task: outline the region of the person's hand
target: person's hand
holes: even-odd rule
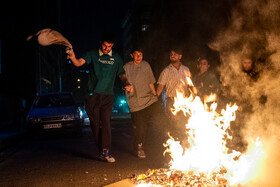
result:
[[[133,92],[133,86],[131,85],[127,85],[123,88],[125,88],[125,90],[129,92]]]
[[[74,52],[72,48],[67,48],[66,51],[67,55],[67,59],[73,59],[75,56]]]

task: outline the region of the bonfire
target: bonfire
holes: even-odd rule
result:
[[[177,96],[175,99],[173,107],[170,111],[175,115],[182,110],[188,121],[185,125],[188,146],[183,148],[181,143],[170,136],[164,145],[166,148],[165,154],[170,154],[171,158],[168,169],[149,170],[144,174],[139,175],[132,179],[133,183],[139,186],[209,186],[241,186],[254,179],[259,175],[262,160],[265,154],[262,148],[262,142],[257,138],[248,142],[248,148],[246,152],[242,153],[238,151],[228,151],[226,144],[226,139],[232,138],[228,132],[231,122],[236,119],[235,113],[238,108],[238,105],[228,105],[219,113],[216,111],[217,103],[212,101],[216,99],[215,95],[210,95],[202,100],[192,92],[189,97],[184,97],[184,94],[177,91]],[[208,105],[210,101],[212,104]]]

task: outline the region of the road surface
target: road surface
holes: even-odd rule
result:
[[[82,187],[93,186],[105,186],[127,178],[131,177],[135,174],[140,174],[150,169],[156,169],[167,166],[168,158],[163,156],[164,147],[161,145],[164,141],[161,122],[150,126],[147,137],[146,155],[147,159],[138,159],[133,152],[133,131],[130,119],[116,119],[112,120],[112,132],[113,138],[112,149],[112,153],[116,160],[116,163],[107,163],[99,160],[95,142],[90,128],[88,125],[84,127],[82,135],[74,134],[70,132],[63,132],[39,133],[32,137],[27,138],[17,145],[13,147],[13,153],[0,163],[0,187],[18,186],[23,187],[46,187],[65,186],[69,187],[74,186]]]

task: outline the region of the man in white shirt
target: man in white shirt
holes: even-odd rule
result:
[[[186,94],[188,93],[186,93],[188,89],[187,77],[191,77],[191,74],[188,67],[185,66],[181,63],[182,53],[180,49],[172,49],[170,52],[170,63],[161,73],[158,82],[157,93],[158,97],[162,92],[165,87],[166,91],[166,96],[167,100],[173,100],[173,99],[176,95],[176,90],[180,91]]]
[[[182,118],[184,119],[186,118],[182,115],[177,115],[175,119],[170,111],[174,103],[174,97],[176,97],[176,90],[177,90],[183,93],[187,96],[189,95],[189,89],[187,80],[188,76],[190,79],[191,75],[191,74],[188,67],[185,66],[181,63],[182,53],[181,49],[172,49],[170,52],[170,63],[161,73],[158,81],[157,94],[159,97],[165,87],[166,108],[165,106],[165,108],[167,115],[170,120],[170,126],[169,131],[173,132],[175,136],[181,138],[179,139],[184,138],[180,132],[185,132],[184,122],[185,121],[178,118]]]

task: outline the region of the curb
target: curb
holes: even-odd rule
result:
[[[18,143],[25,138],[27,133],[24,131],[18,131],[20,132],[15,132],[10,134],[5,137],[0,138],[0,162],[4,160],[4,159],[15,151],[12,147],[16,144]]]

